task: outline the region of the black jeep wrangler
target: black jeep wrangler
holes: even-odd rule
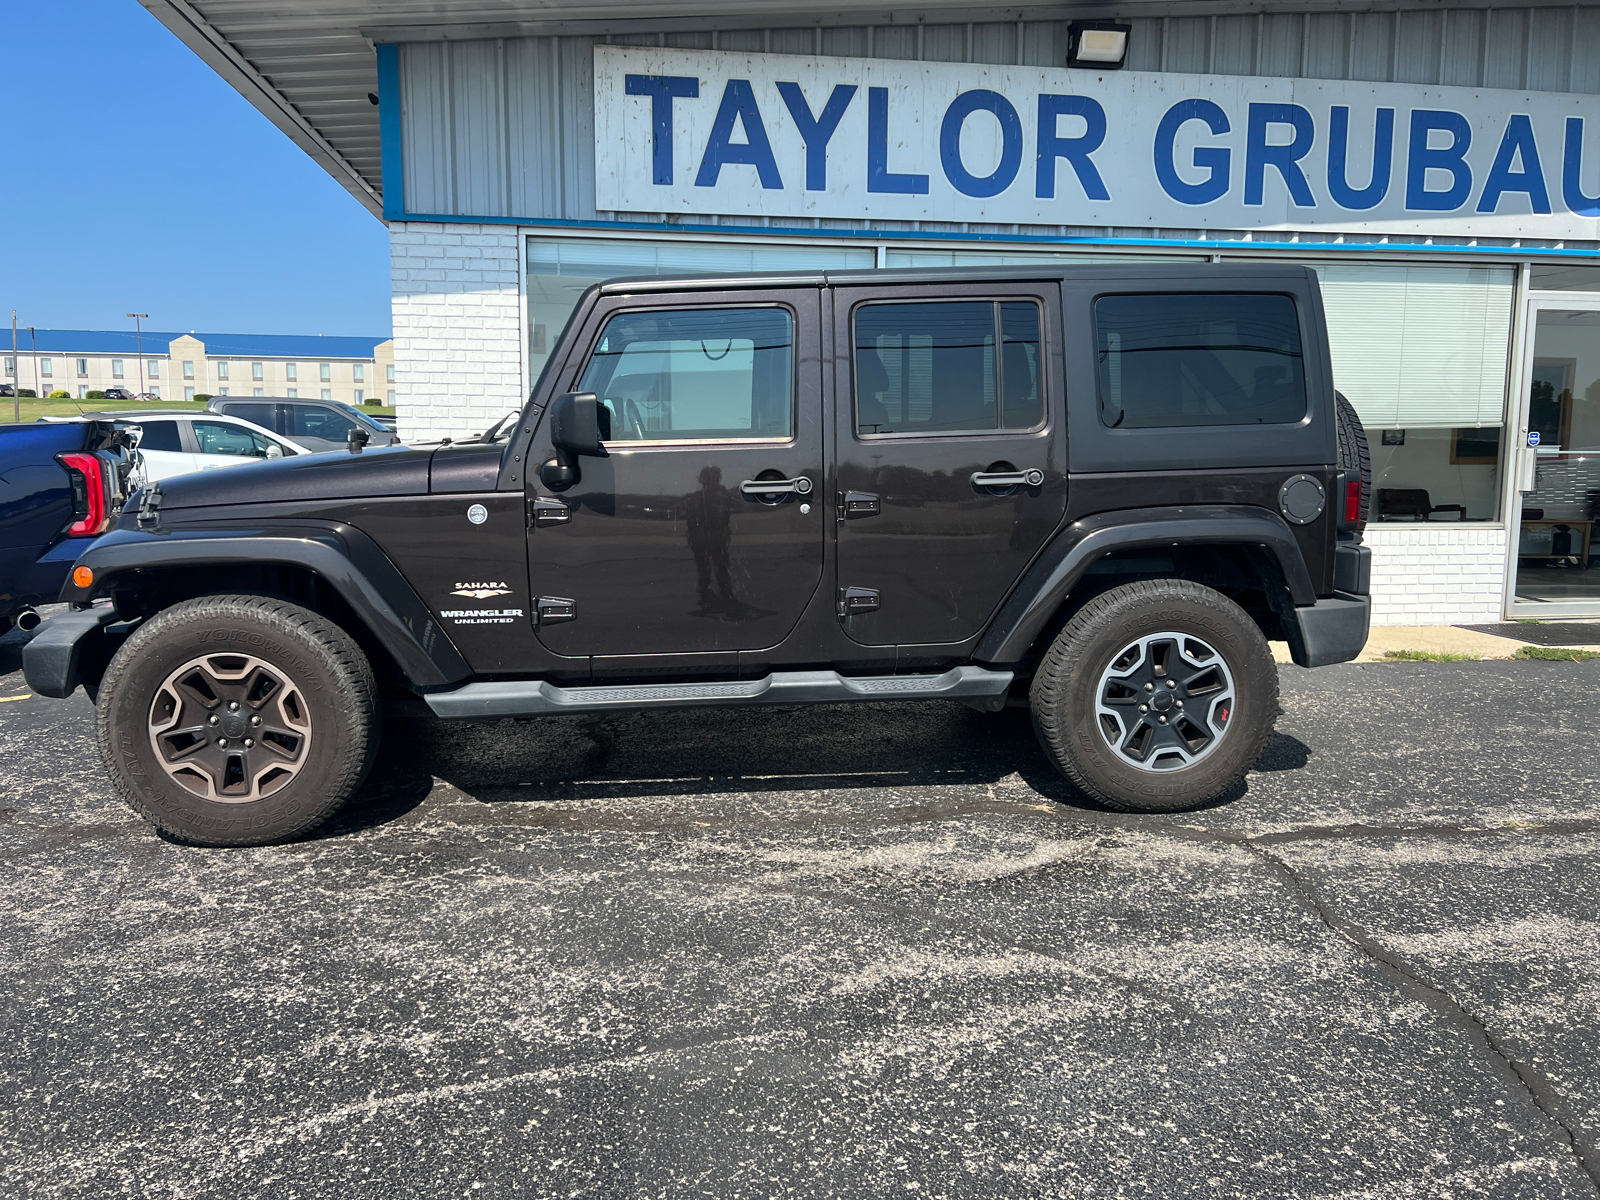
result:
[[[1334,388],[1319,289],[1310,269],[1276,265],[1040,265],[1021,268],[618,280],[587,291],[520,415],[467,442],[347,450],[168,480],[131,498],[118,527],[83,553],[61,598],[76,608],[50,621],[24,650],[28,683],[50,697],[84,685],[96,700],[104,762],[127,801],[170,836],[197,844],[244,845],[294,837],[325,821],[358,787],[377,750],[380,679],[413,691],[442,719],[524,717],[674,706],[953,699],[987,710],[1028,703],[1045,753],[1084,792],[1122,810],[1167,811],[1201,804],[1233,788],[1259,755],[1277,714],[1277,674],[1267,639],[1282,639],[1305,668],[1353,659],[1367,638],[1369,557],[1361,542],[1370,480],[1362,425]]]

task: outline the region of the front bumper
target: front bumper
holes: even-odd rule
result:
[[[110,658],[108,640],[102,630],[117,619],[115,607],[106,604],[91,608],[72,610],[47,618],[23,649],[23,674],[30,688],[40,695],[53,698],[64,698],[70,695],[90,671],[101,672]],[[89,676],[91,683],[99,677],[97,673]]]
[[[1313,606],[1295,608],[1297,637],[1290,637],[1290,648],[1295,664],[1304,667],[1316,667],[1350,661],[1358,656],[1367,642],[1370,625],[1371,603],[1369,596],[1337,591],[1333,597],[1317,600]]]

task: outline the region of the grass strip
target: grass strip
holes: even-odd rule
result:
[[[1525,645],[1514,652],[1512,658],[1522,660],[1573,661],[1585,661],[1600,659],[1600,653],[1592,651],[1566,647],[1552,647]]]
[[[1482,655],[1446,652],[1437,652],[1418,650],[1389,650],[1384,652],[1384,659],[1396,661],[1460,662],[1481,660]]]

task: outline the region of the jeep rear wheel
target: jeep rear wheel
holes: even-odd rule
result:
[[[1082,790],[1112,808],[1160,813],[1203,805],[1233,790],[1257,759],[1275,723],[1278,701],[1277,671],[1265,639],[1246,613],[1220,593],[1185,580],[1154,580],[1123,585],[1091,600],[1068,622],[1043,659],[1029,692],[1038,740],[1063,774]]]
[[[146,621],[128,639],[109,666],[98,692],[97,715],[102,753],[117,788],[132,807],[170,837],[193,844],[220,846],[260,845],[299,836],[325,821],[358,787],[376,751],[378,714],[374,676],[364,655],[345,631],[308,609],[277,599],[243,595],[206,597],[177,604]]]

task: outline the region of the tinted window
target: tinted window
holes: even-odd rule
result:
[[[269,429],[274,429],[274,406],[270,404],[239,403],[227,405],[224,411],[229,415],[242,419]]]
[[[1305,416],[1306,402],[1299,330],[1294,302],[1287,296],[1226,294],[1104,296],[1094,303],[1102,421],[1111,428],[1148,428],[1294,422]]]
[[[350,432],[355,426],[352,421],[331,408],[298,404],[288,405],[290,413],[288,436],[319,438],[332,441],[346,441]]]
[[[610,410],[613,441],[786,438],[793,435],[792,317],[784,308],[630,311],[610,318],[577,388],[596,393]]]
[[[1034,428],[1043,420],[1040,309],[1034,302],[973,301],[862,305],[854,316],[854,359],[857,431],[863,434],[932,433]],[[995,346],[1003,347],[997,360]]]
[[[336,407],[358,425],[365,427],[368,431],[384,433],[391,432],[369,415],[347,404],[336,402]]]
[[[170,452],[183,452],[177,423],[173,421],[140,422],[143,430],[139,445],[140,450]]]
[[[261,436],[241,427],[225,423],[195,420],[192,425],[199,453],[240,457],[266,457],[268,443]]]

